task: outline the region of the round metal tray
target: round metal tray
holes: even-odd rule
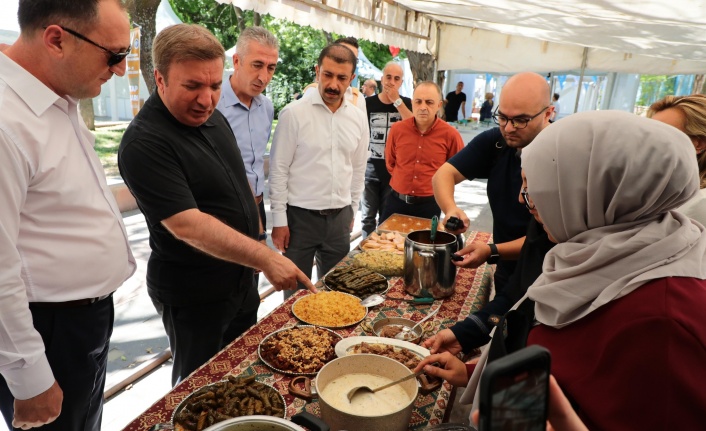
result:
[[[171,425],[176,425],[175,420],[178,413],[189,403],[190,399],[200,394],[203,390],[216,389],[222,385],[229,383],[227,379],[209,384],[195,390],[180,402],[172,413],[171,420]],[[266,387],[270,390],[277,394],[283,406],[283,411],[281,415],[273,417],[277,417],[286,418],[287,405],[284,398],[273,386],[260,382],[256,382]]]
[[[317,328],[332,334],[335,340],[333,347],[335,353],[335,345],[344,338],[332,330],[312,325],[299,325],[297,326],[281,329],[270,334],[262,340],[258,346],[258,356],[265,365],[271,369],[279,373],[292,376],[315,376],[319,370],[312,372],[297,372],[289,370],[283,370],[274,366],[268,361],[264,357],[261,350],[264,343],[272,337],[281,332],[287,331],[299,328]],[[324,361],[324,364],[335,358],[335,354],[329,361]]]
[[[383,279],[385,279],[386,284],[386,288],[383,290],[359,295],[357,294],[353,294],[346,292],[333,288],[327,284],[326,280],[329,275],[333,272],[339,268],[335,268],[328,272],[322,279],[322,283],[326,290],[339,292],[358,297],[359,299],[363,299],[368,296],[374,294],[379,294],[384,296],[389,290],[391,286],[389,279],[383,275],[369,270],[372,273],[377,275]]]
[[[365,311],[362,317],[358,321],[348,323],[344,325],[331,326],[327,325],[323,325],[316,322],[311,322],[304,319],[298,315],[295,311],[296,304],[305,298],[306,298],[310,295],[306,295],[298,299],[293,303],[292,308],[292,312],[295,317],[299,320],[307,324],[324,328],[335,329],[341,329],[356,325],[363,321],[367,315],[369,311],[369,307],[363,307]],[[361,299],[353,295],[342,292],[337,292],[354,298],[359,301]],[[388,283],[388,289],[389,287],[389,281]]]

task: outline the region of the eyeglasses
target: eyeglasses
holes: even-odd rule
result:
[[[534,115],[530,117],[508,117],[504,115],[498,114],[497,108],[495,113],[492,116],[495,123],[502,127],[506,126],[509,121],[515,129],[523,129],[527,127],[528,123],[541,114],[550,107],[546,105],[541,111]]]
[[[66,27],[58,26],[63,30],[72,35],[97,47],[109,54],[108,58],[107,63],[109,67],[115,66],[121,62],[129,55],[131,48],[129,47],[126,51],[118,53],[112,51],[100,45],[79,33]]]
[[[530,204],[529,195],[526,187],[523,187],[520,192],[521,195],[524,201],[525,205],[528,210],[532,210],[536,208],[534,204]]]

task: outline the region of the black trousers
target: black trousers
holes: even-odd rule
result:
[[[416,204],[408,204],[394,195],[395,194],[391,194],[386,202],[385,208],[380,219],[380,224],[381,223],[395,213],[405,215],[426,218],[432,218],[435,214],[438,218],[441,214],[441,209],[433,198],[427,202]]]
[[[152,297],[151,299],[161,317],[168,336],[173,358],[172,379],[173,387],[205,363],[249,328],[257,322],[257,312],[260,301],[258,292],[253,283],[247,286],[242,286],[242,291],[225,300],[185,306],[174,306],[161,303]]]
[[[336,214],[326,215],[319,215],[305,209],[292,206],[287,207],[287,217],[290,234],[289,246],[283,255],[292,261],[307,277],[311,278],[312,272],[312,262],[316,262],[318,278],[322,277],[347,255],[350,250],[350,225],[354,218],[354,212],[350,205]],[[296,290],[285,290],[283,293],[285,300],[294,294]],[[303,285],[298,282],[298,289],[302,289]]]
[[[100,430],[103,408],[103,396],[110,336],[112,335],[114,312],[112,296],[101,301],[89,305],[67,308],[41,308],[30,305],[34,326],[41,335],[45,346],[47,357],[55,378],[63,392],[63,402],[60,416],[52,423],[41,427],[41,431],[93,431]],[[13,406],[14,398],[10,392],[4,379],[0,375],[0,408],[9,429],[19,430],[11,427],[14,410]]]

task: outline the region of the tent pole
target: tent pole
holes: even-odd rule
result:
[[[588,47],[585,47],[583,51],[583,55],[580,76],[577,91],[577,95],[574,109],[574,113],[576,113],[578,108],[580,96],[581,95],[582,83],[584,76],[587,63]]]
[[[433,82],[438,85],[438,63],[440,51],[440,42],[441,28],[440,30],[441,24],[438,22],[436,22],[436,47],[433,61]]]

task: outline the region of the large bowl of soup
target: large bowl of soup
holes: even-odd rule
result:
[[[383,356],[368,354],[359,354],[339,358],[327,363],[318,373],[315,386],[318,393],[322,419],[334,430],[371,430],[404,431],[408,429],[418,391],[417,379],[410,379],[399,384],[375,393],[365,393],[356,395],[350,403],[346,395],[351,388],[364,385],[374,388],[409,375],[411,371],[404,365],[392,359]]]

